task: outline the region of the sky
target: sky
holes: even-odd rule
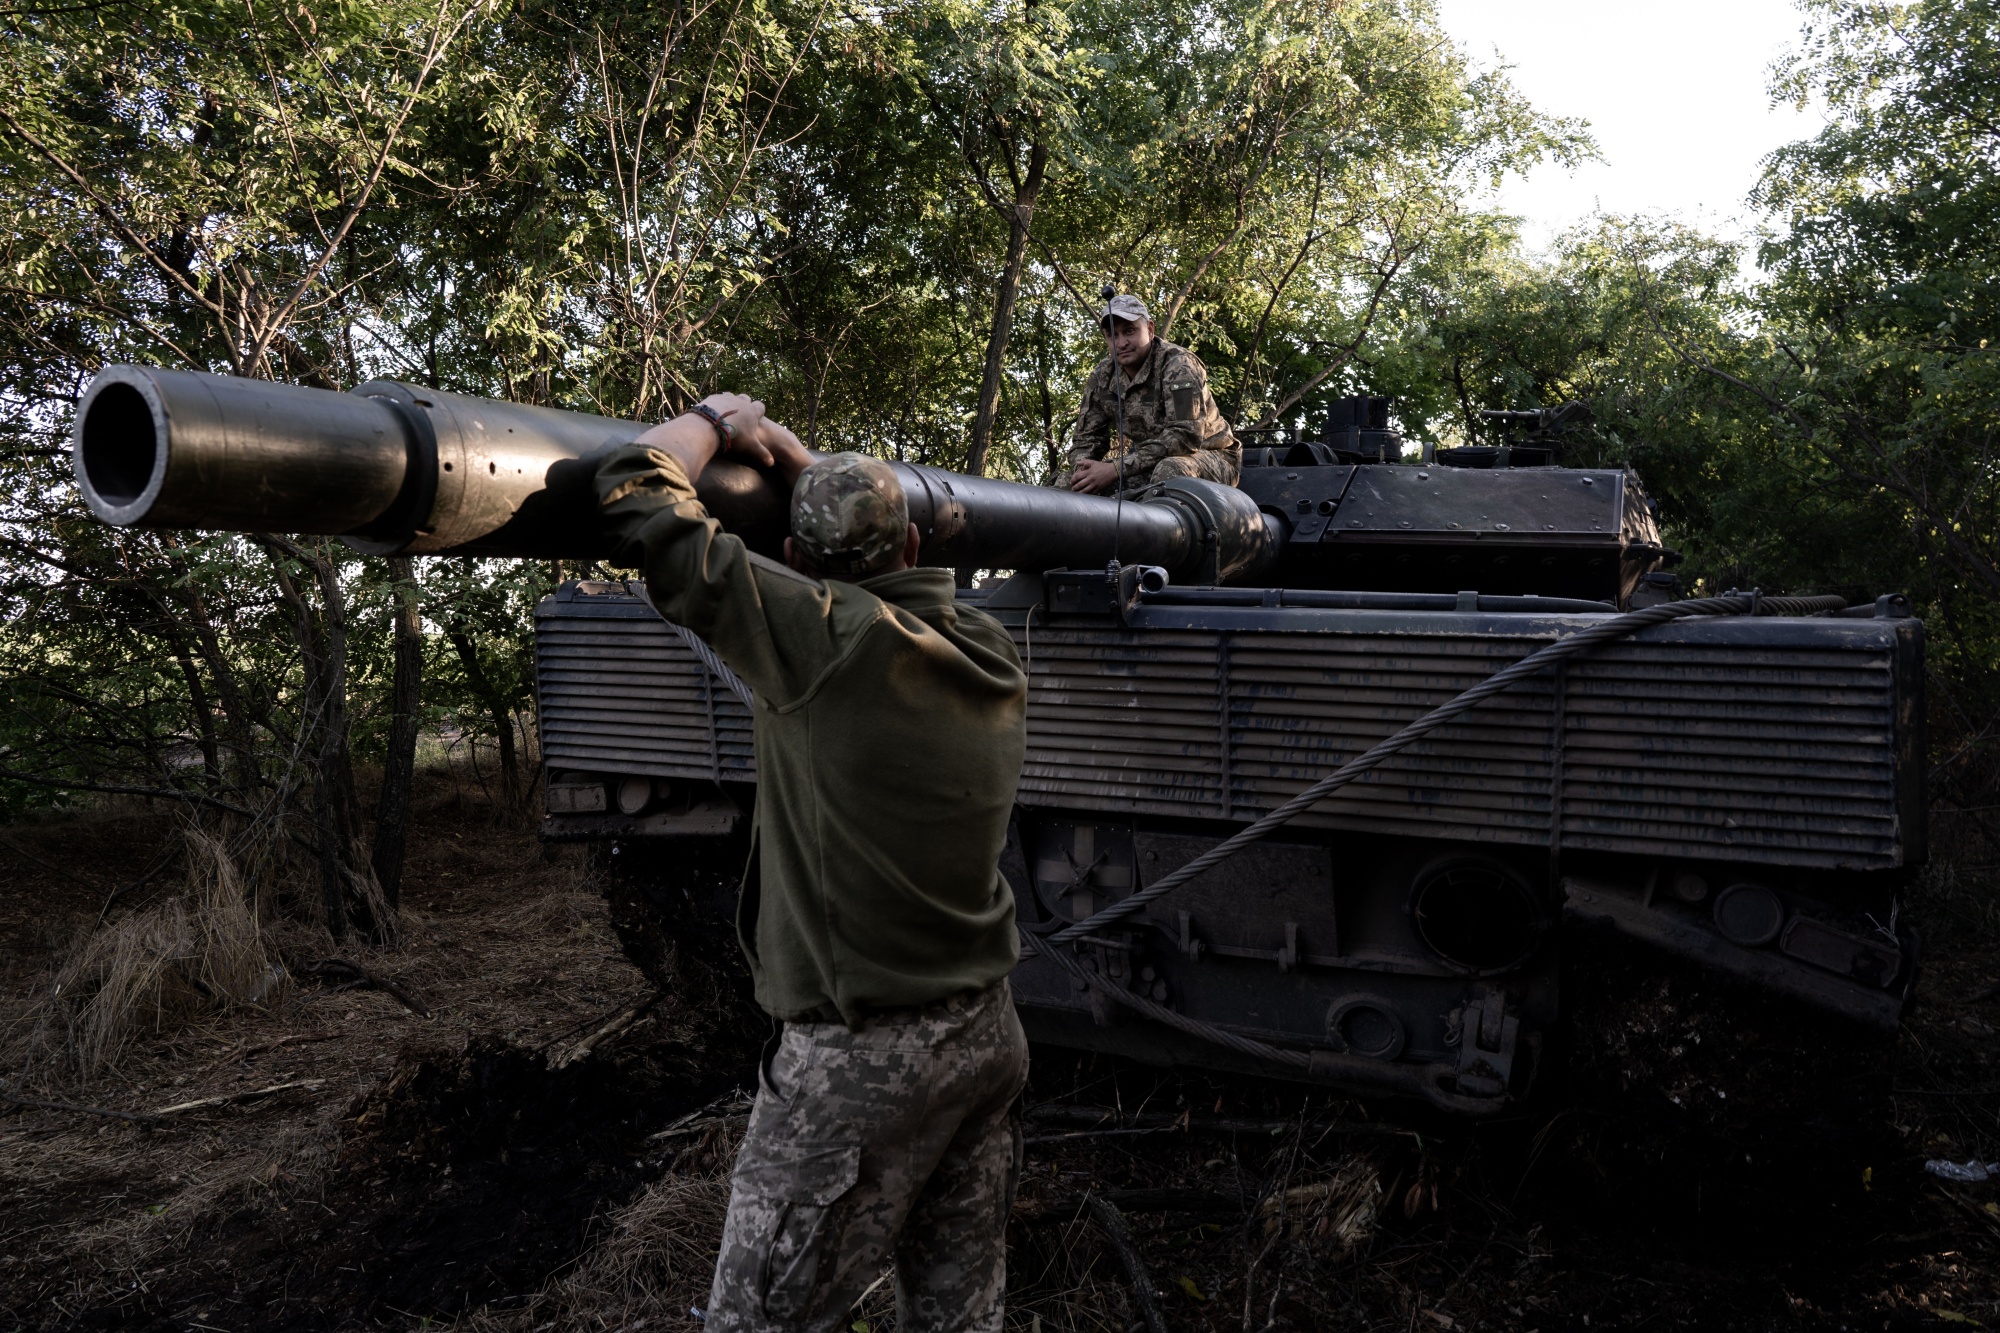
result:
[[[1742,236],[1759,220],[1745,198],[1759,178],[1761,157],[1784,143],[1811,136],[1820,126],[1816,116],[1769,105],[1769,65],[1795,44],[1803,15],[1787,0],[1435,0],[1444,27],[1480,69],[1509,64],[1514,84],[1538,110],[1588,121],[1602,159],[1571,170],[1549,164],[1502,185],[1499,206],[1523,218],[1522,236],[1531,249],[1542,250],[1561,232],[1596,213],[1666,212],[1726,236]]]

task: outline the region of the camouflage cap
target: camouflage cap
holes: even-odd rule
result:
[[[1139,298],[1128,293],[1112,297],[1100,315],[1099,325],[1107,325],[1112,318],[1134,323],[1150,323],[1151,318],[1148,308]]]
[[[903,549],[910,526],[905,493],[893,470],[883,461],[847,451],[812,463],[798,478],[791,500],[791,532],[804,554],[820,571],[833,576],[861,576],[878,570]]]

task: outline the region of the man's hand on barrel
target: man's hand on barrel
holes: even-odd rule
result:
[[[690,481],[696,480],[709,462],[719,455],[764,470],[775,470],[786,487],[790,487],[812,459],[793,431],[766,417],[764,403],[746,395],[731,393],[708,394],[697,407],[649,430],[636,442],[671,453],[681,464]]]
[[[775,469],[788,488],[813,459],[793,431],[765,415],[765,404],[744,395],[717,393],[703,400],[704,404],[724,417],[733,428],[733,438],[724,455],[764,470]]]
[[[1117,485],[1119,474],[1117,463],[1105,460],[1084,460],[1075,466],[1069,482],[1070,489],[1076,492],[1098,494],[1108,493]]]

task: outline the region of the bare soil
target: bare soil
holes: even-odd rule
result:
[[[1912,905],[1930,943],[1918,1004],[1895,1040],[1874,1039],[1601,939],[1572,950],[1568,1047],[1539,1104],[1510,1123],[1470,1126],[1276,1083],[1175,1073],[1038,1049],[1027,1115],[1027,1164],[1012,1228],[1010,1330],[1127,1330],[1140,1315],[1132,1279],[1085,1202],[1094,1193],[1123,1210],[1168,1329],[1884,1329],[2000,1325],[2000,1185],[1951,1185],[1923,1171],[1926,1159],[1999,1159],[2000,906],[1993,876],[1943,867],[1930,873]],[[140,1124],[91,1113],[0,1104],[0,1330],[117,1329],[689,1329],[705,1292],[755,1041],[736,1013],[670,996],[574,1063],[563,1057],[650,991],[623,955],[580,848],[549,847],[443,775],[431,775],[417,812],[399,948],[338,955],[398,984],[430,1012],[425,1018],[382,990],[319,975],[271,1003],[154,1031],[113,1072],[58,1087],[8,1086],[17,1096],[129,1112],[301,1084]],[[40,1005],[55,958],[172,834],[172,812],[117,806],[0,829],[0,1022],[18,1034]],[[870,1333],[895,1327],[886,1285],[853,1316]]]

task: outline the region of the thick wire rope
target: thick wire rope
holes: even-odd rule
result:
[[[1074,979],[1086,987],[1100,990],[1121,1004],[1170,1027],[1253,1058],[1303,1070],[1310,1068],[1311,1060],[1307,1053],[1272,1046],[1177,1012],[1134,992],[1098,973],[1087,969],[1064,949],[1052,946],[1049,940],[1035,939],[1034,946],[1037,954],[1054,962]]]
[[[1178,1013],[1089,970],[1061,947],[1126,919],[1294,819],[1336,791],[1486,699],[1543,670],[1648,627],[1691,617],[1728,617],[1748,615],[1811,615],[1840,610],[1847,604],[1841,597],[1765,597],[1752,593],[1663,604],[1620,615],[1563,638],[1509,665],[1419,718],[1236,833],[1153,884],[1052,935],[1033,938],[1035,950],[1087,987],[1095,988],[1117,1002],[1169,1026],[1252,1057],[1299,1069],[1310,1068],[1309,1054],[1271,1046]]]
[[[1294,819],[1333,793],[1482,701],[1551,666],[1648,627],[1696,616],[1809,615],[1842,609],[1846,602],[1840,597],[1761,597],[1755,593],[1664,604],[1615,617],[1559,640],[1500,670],[1404,728],[1161,880],[1052,935],[1033,939],[1036,953],[1051,960],[1072,979],[1161,1024],[1257,1060],[1303,1071],[1311,1069],[1309,1053],[1273,1046],[1180,1013],[1132,991],[1084,965],[1062,947],[1131,916]],[[636,593],[682,640],[690,650],[746,707],[755,707],[752,691],[698,635],[661,615],[641,584]]]
[[[1761,598],[1749,594],[1662,604],[1618,616],[1561,639],[1500,670],[1416,720],[1153,885],[1132,894],[1051,936],[1050,943],[1068,942],[1127,918],[1287,823],[1335,791],[1376,768],[1398,752],[1491,697],[1549,667],[1647,627],[1693,616],[1800,615],[1840,609],[1846,605],[1842,598]]]

